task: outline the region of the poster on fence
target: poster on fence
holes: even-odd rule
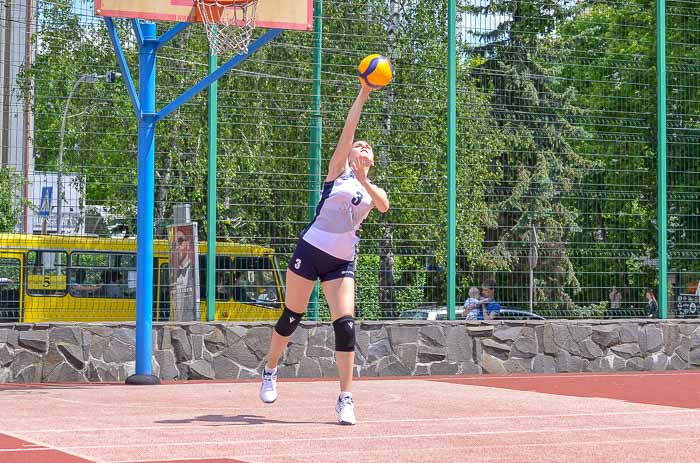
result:
[[[200,319],[199,273],[197,231],[197,223],[171,226],[169,232],[170,256],[170,297],[171,317],[172,321],[195,321]]]

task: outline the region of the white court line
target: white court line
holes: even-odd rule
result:
[[[536,379],[543,378],[572,379],[579,379],[595,377],[641,377],[646,378],[660,376],[691,376],[700,375],[700,372],[684,370],[678,370],[673,372],[663,373],[652,372],[640,373],[631,373],[627,374],[598,372],[594,373],[586,372],[574,372],[572,373],[564,372],[548,375],[535,373],[524,375],[485,375],[463,376],[455,375],[454,379],[458,381],[463,380],[467,381],[472,380],[482,380],[486,381],[494,379],[504,380],[517,379]],[[433,378],[428,376],[421,379],[425,381],[440,381],[444,382],[452,377],[447,377]]]
[[[150,409],[156,411],[163,410],[167,411],[174,410],[191,410],[214,411],[249,410],[257,411],[266,409],[269,405],[262,404],[262,402],[255,406],[228,407],[224,406],[215,407],[185,406],[174,406],[167,404],[158,405],[150,404],[126,404],[98,402],[92,402],[54,397],[41,397],[42,401],[47,399],[62,402],[87,406],[94,406],[103,408],[126,409]],[[336,397],[332,396],[328,403],[331,405],[301,405],[290,407],[285,407],[286,410],[323,410],[334,407]],[[384,394],[391,397],[381,402],[385,403],[394,403],[403,400],[401,396],[394,394]],[[310,400],[309,403],[318,404],[318,400]]]
[[[700,428],[700,423],[696,424],[662,425],[638,426],[617,426],[582,428],[560,428],[556,427],[522,430],[517,430],[462,432],[417,434],[401,434],[382,436],[337,436],[306,438],[265,439],[263,443],[287,443],[310,442],[356,440],[369,440],[423,438],[463,437],[491,435],[507,435],[512,434],[516,435],[544,433],[597,432],[623,430],[696,428]],[[145,444],[92,445],[59,447],[52,447],[58,450],[89,449],[145,448],[162,447],[187,447],[207,444],[207,446],[218,445],[253,444],[261,444],[260,436],[254,439],[230,440],[212,440],[193,442],[176,442],[166,443],[152,442]]]
[[[361,424],[429,423],[437,422],[468,421],[514,420],[535,419],[594,417],[658,415],[700,414],[700,409],[672,409],[670,410],[653,410],[645,411],[582,413],[560,414],[522,415],[449,417],[441,418],[415,418],[380,420],[361,420]],[[110,432],[144,430],[204,428],[209,429],[216,426],[243,427],[254,426],[277,427],[302,426],[306,428],[315,427],[325,427],[330,425],[326,423],[289,422],[285,423],[266,423],[265,420],[285,421],[281,419],[260,416],[259,418],[251,417],[252,420],[261,420],[260,424],[238,424],[234,422],[219,421],[208,424],[194,424],[171,425],[167,423],[157,426],[109,427],[58,429],[53,428],[47,429],[12,429],[17,433],[59,433],[98,432],[103,431]]]
[[[458,446],[450,446],[448,450],[469,449],[495,449],[529,447],[544,447],[574,445],[590,445],[592,442],[580,441],[567,441],[569,442],[549,443],[503,444],[486,446],[480,445]],[[328,451],[322,452],[295,453],[275,454],[266,453],[260,454],[240,454],[228,455],[217,457],[188,457],[187,460],[198,461],[208,461],[218,458],[236,459],[260,457],[274,458],[281,457],[297,457],[328,456]],[[661,438],[657,439],[616,440],[596,441],[595,444],[614,444],[637,443],[675,442],[692,441],[700,440],[700,438]],[[386,453],[397,454],[397,449],[394,448],[390,449],[366,450],[349,450],[343,449],[342,454],[370,454]],[[446,451],[445,446],[439,447],[402,447],[400,451],[418,452],[416,451],[427,452]],[[130,463],[149,462],[154,460],[138,460],[131,459],[127,460],[117,460],[111,462],[113,463]],[[161,462],[174,461],[182,461],[182,458],[167,458],[156,460]]]
[[[669,438],[647,439],[615,440],[608,440],[591,442],[589,441],[576,441],[537,443],[507,444],[489,445],[459,445],[447,447],[443,446],[439,447],[401,447],[399,451],[395,448],[389,449],[365,450],[342,450],[343,455],[348,454],[358,454],[369,455],[382,453],[399,454],[406,451],[413,453],[418,452],[440,452],[464,449],[495,450],[501,450],[505,448],[546,447],[577,445],[587,445],[585,446],[604,444],[615,445],[633,443],[658,443],[673,442],[696,441],[700,440],[700,438]],[[242,459],[258,457],[272,458],[281,457],[301,457],[324,456],[328,456],[328,451],[323,452],[294,453],[276,454],[265,453],[261,454],[236,454],[232,456],[221,457],[221,458]],[[123,461],[115,461],[111,463],[132,463],[145,462],[150,460],[127,460]],[[162,461],[178,461],[178,459],[167,459]],[[192,460],[200,460],[199,457]],[[203,458],[201,460],[207,460]]]
[[[52,451],[57,450],[57,449],[50,447],[38,446],[40,447],[32,448],[28,448],[6,449],[0,449],[0,454],[4,452],[10,452],[8,453],[17,452],[26,452],[47,451]],[[66,453],[68,452],[63,452]]]
[[[41,450],[56,451],[89,461],[95,461],[94,458],[72,451],[61,449],[50,444],[36,439],[32,439],[30,443],[36,445],[45,447],[46,448]],[[23,441],[28,442],[28,439],[18,435],[13,432],[9,432],[3,429],[0,433],[10,436]],[[32,450],[34,449],[19,449],[19,451],[24,451]],[[18,451],[16,448],[15,451]]]
[[[215,407],[185,406],[174,406],[167,404],[158,405],[150,404],[125,404],[117,402],[113,403],[97,402],[69,399],[58,397],[43,397],[42,395],[41,400],[50,400],[87,406],[94,406],[104,408],[127,409],[151,409],[158,412],[161,408],[167,411],[174,410],[199,410],[206,411],[211,410],[215,411],[248,410],[262,410],[270,406],[264,403],[260,402],[255,406],[227,407]],[[333,406],[336,398],[332,395],[328,403],[331,405],[300,405],[292,407],[285,407],[286,410],[323,410]],[[382,399],[382,403],[395,403],[404,399],[400,394],[390,393],[378,393],[388,398]],[[309,403],[318,404],[318,400],[309,400]],[[0,399],[0,404],[4,401]],[[521,391],[525,393],[530,391]],[[197,400],[201,399],[197,396]]]

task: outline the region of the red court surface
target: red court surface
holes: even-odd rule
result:
[[[257,399],[258,382],[176,382],[158,386],[92,385],[0,385],[0,463],[110,463],[183,462],[194,463],[277,462],[539,462],[700,462],[700,371],[687,372],[433,377],[357,380],[354,387],[358,424],[352,427],[336,425],[334,407],[338,387],[335,381],[282,380],[279,384],[280,397],[275,404],[263,404]]]

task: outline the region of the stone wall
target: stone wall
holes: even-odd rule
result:
[[[419,375],[445,375],[458,374],[654,370],[700,369],[700,320],[632,320],[604,321],[453,322],[357,322],[356,376]],[[0,324],[0,382],[80,382],[121,381],[134,372],[135,344],[134,324]],[[153,324],[153,373],[165,380],[251,378],[258,376],[270,340],[272,325],[268,323],[187,323],[182,325]],[[335,376],[334,337],[331,324],[303,322],[293,335],[280,367],[282,377],[306,377]]]

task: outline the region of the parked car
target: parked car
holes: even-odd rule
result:
[[[426,320],[430,321],[435,320],[448,320],[447,308],[443,306],[444,307],[428,307],[404,310],[400,314],[399,318],[403,320]],[[456,319],[460,319],[463,318],[463,307],[455,307]]]
[[[497,320],[545,320],[545,318],[535,313],[529,311],[514,307],[502,307],[500,311],[496,315],[494,319]],[[466,320],[476,320],[478,315],[473,311],[467,315]]]

